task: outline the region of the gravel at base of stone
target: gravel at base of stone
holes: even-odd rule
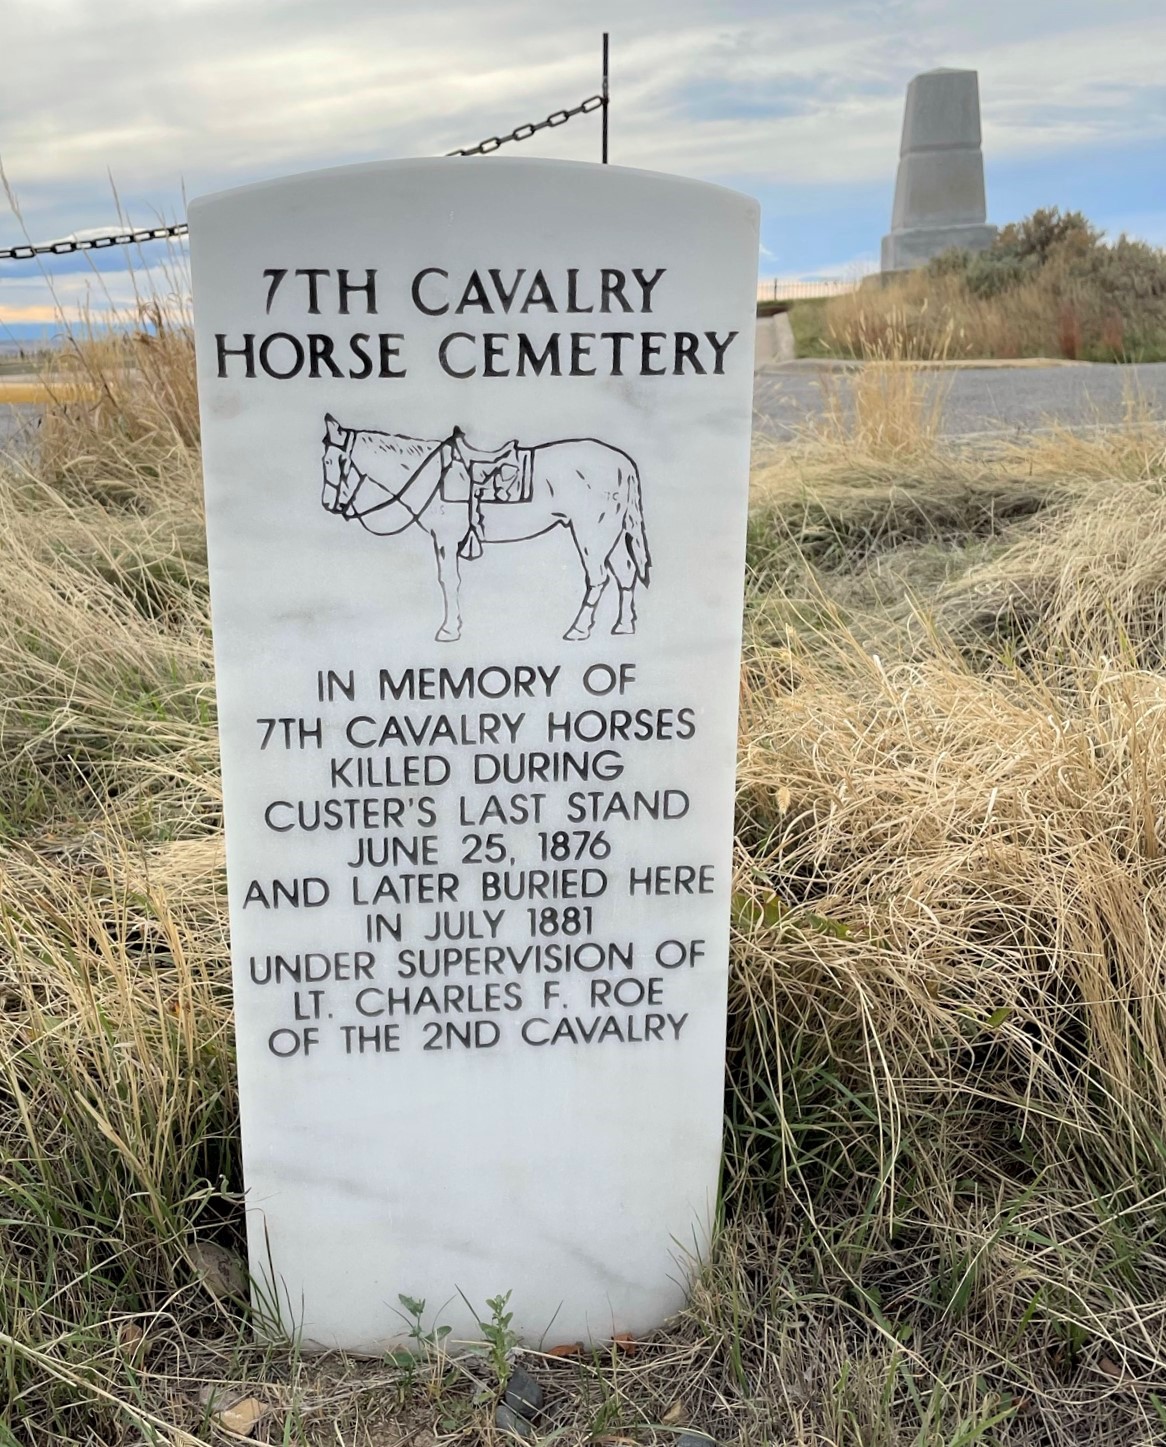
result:
[[[514,1411],[528,1418],[533,1417],[542,1407],[544,1400],[544,1390],[522,1366],[514,1365],[511,1369],[504,1395],[504,1403]]]
[[[512,1408],[508,1402],[504,1401],[498,1405],[495,1414],[495,1425],[501,1430],[523,1438],[529,1438],[533,1436],[533,1428],[527,1419]],[[701,1447],[708,1447],[707,1441],[702,1438]]]

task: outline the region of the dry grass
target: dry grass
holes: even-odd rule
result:
[[[0,378],[0,405],[19,405],[23,404],[50,405],[60,402],[90,402],[94,400],[93,394],[74,384],[68,387],[62,385],[54,388],[49,382],[34,379],[24,380],[9,380]]]
[[[1095,482],[1130,481],[1151,482],[1166,475],[1166,434],[1161,416],[1157,415],[1135,382],[1125,385],[1120,416],[1095,414],[1078,420],[1084,425],[1071,429],[1064,426],[1047,427],[1034,436],[1005,446],[1002,457],[1005,464],[1037,476],[1055,476],[1064,480]]]
[[[39,380],[54,395],[54,404],[46,410],[39,450],[40,473],[55,483],[80,482],[91,488],[112,487],[117,495],[174,496],[176,486],[188,505],[192,499],[189,476],[197,476],[198,415],[191,331],[181,308],[143,305],[135,324],[116,332],[90,333],[56,355]],[[78,392],[87,400],[74,402]]]
[[[1161,656],[1166,588],[1166,432],[1136,409],[1117,432],[1051,435],[990,457],[945,449],[920,375],[885,358],[840,389],[824,433],[758,456],[747,605],[723,1231],[686,1316],[637,1349],[566,1362],[524,1355],[549,1392],[539,1438],[554,1442],[671,1443],[684,1421],[722,1441],[895,1447],[1160,1442],[1166,1434],[1166,679]],[[37,456],[0,467],[0,1374],[0,1445],[227,1443],[213,1408],[249,1392],[269,1409],[251,1441],[315,1444],[475,1443],[494,1439],[489,1374],[478,1360],[437,1356],[411,1369],[255,1347],[232,1276],[242,1225],[205,574],[188,338],[181,330],[79,350],[94,401],[53,404]]]
[[[970,271],[941,262],[827,301],[819,321],[819,346],[842,355],[863,356],[889,328],[907,333],[915,350],[932,356],[939,350],[954,358],[1049,358],[1104,361],[1162,360],[1166,355],[1166,255],[1161,251],[1123,240],[1110,246],[1096,234],[1091,242],[1083,233],[1046,248],[1040,266],[1021,267],[1011,276],[1006,246],[977,258]]]
[[[869,286],[828,301],[822,327],[831,349],[844,355],[861,356],[890,328],[909,337],[911,347],[918,353],[964,358],[1015,358],[1027,356],[1063,357],[1059,303],[1050,297],[1047,284],[1037,281],[1003,297],[979,298],[969,294],[960,277],[920,270],[876,287]]]
[[[917,463],[936,451],[949,384],[919,371],[920,366],[948,360],[951,342],[950,326],[933,335],[920,335],[911,331],[907,314],[891,306],[858,335],[852,354],[861,364],[845,375],[826,373],[821,378],[824,405],[807,438],[817,459],[853,465],[857,458],[886,463],[910,458]]]

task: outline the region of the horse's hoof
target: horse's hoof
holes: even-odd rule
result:
[[[435,639],[440,642],[457,641],[460,639],[460,629],[457,630],[442,626],[435,635]]]
[[[622,635],[634,635],[636,630],[636,626],[634,622],[627,623],[623,622],[617,622],[611,631],[613,636]]]
[[[587,640],[590,636],[591,628],[583,628],[576,624],[569,628],[563,636],[565,640],[572,641]]]

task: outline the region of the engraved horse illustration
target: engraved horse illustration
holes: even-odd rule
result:
[[[570,531],[586,577],[583,601],[564,638],[576,640],[590,637],[599,603],[610,578],[615,580],[620,601],[612,634],[634,634],[636,626],[636,587],[649,584],[651,559],[645,534],[639,473],[634,459],[613,446],[593,439],[568,439],[523,448],[513,441],[493,450],[472,448],[459,427],[444,439],[419,439],[387,432],[346,428],[327,414],[322,456],[324,509],[381,536],[394,536],[414,524],[431,536],[445,609],[436,640],[457,641],[463,628],[460,601],[461,563],[480,556],[483,545],[523,541],[562,526]]]

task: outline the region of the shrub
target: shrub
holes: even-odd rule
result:
[[[998,296],[1017,287],[1032,276],[1034,268],[1017,257],[992,250],[977,254],[965,253],[969,259],[964,271],[967,288],[973,296],[987,298]]]
[[[843,355],[860,356],[887,316],[898,315],[904,330],[913,337],[936,336],[950,329],[953,355],[1007,357],[1028,355],[1111,361],[1146,361],[1166,358],[1166,251],[1122,235],[1110,243],[1080,212],[1061,213],[1056,207],[1037,210],[1031,216],[1002,228],[990,250],[978,253],[951,250],[932,260],[924,269],[900,277],[876,291],[864,291],[860,310],[846,297],[829,303],[826,332]]]
[[[1080,212],[1061,213],[1058,207],[1040,208],[1019,222],[1010,223],[999,230],[992,250],[997,256],[1014,258],[1019,263],[1031,262],[1038,268],[1045,265],[1057,250],[1069,249],[1083,254],[1093,250],[1102,242],[1103,233],[1094,228]]]

